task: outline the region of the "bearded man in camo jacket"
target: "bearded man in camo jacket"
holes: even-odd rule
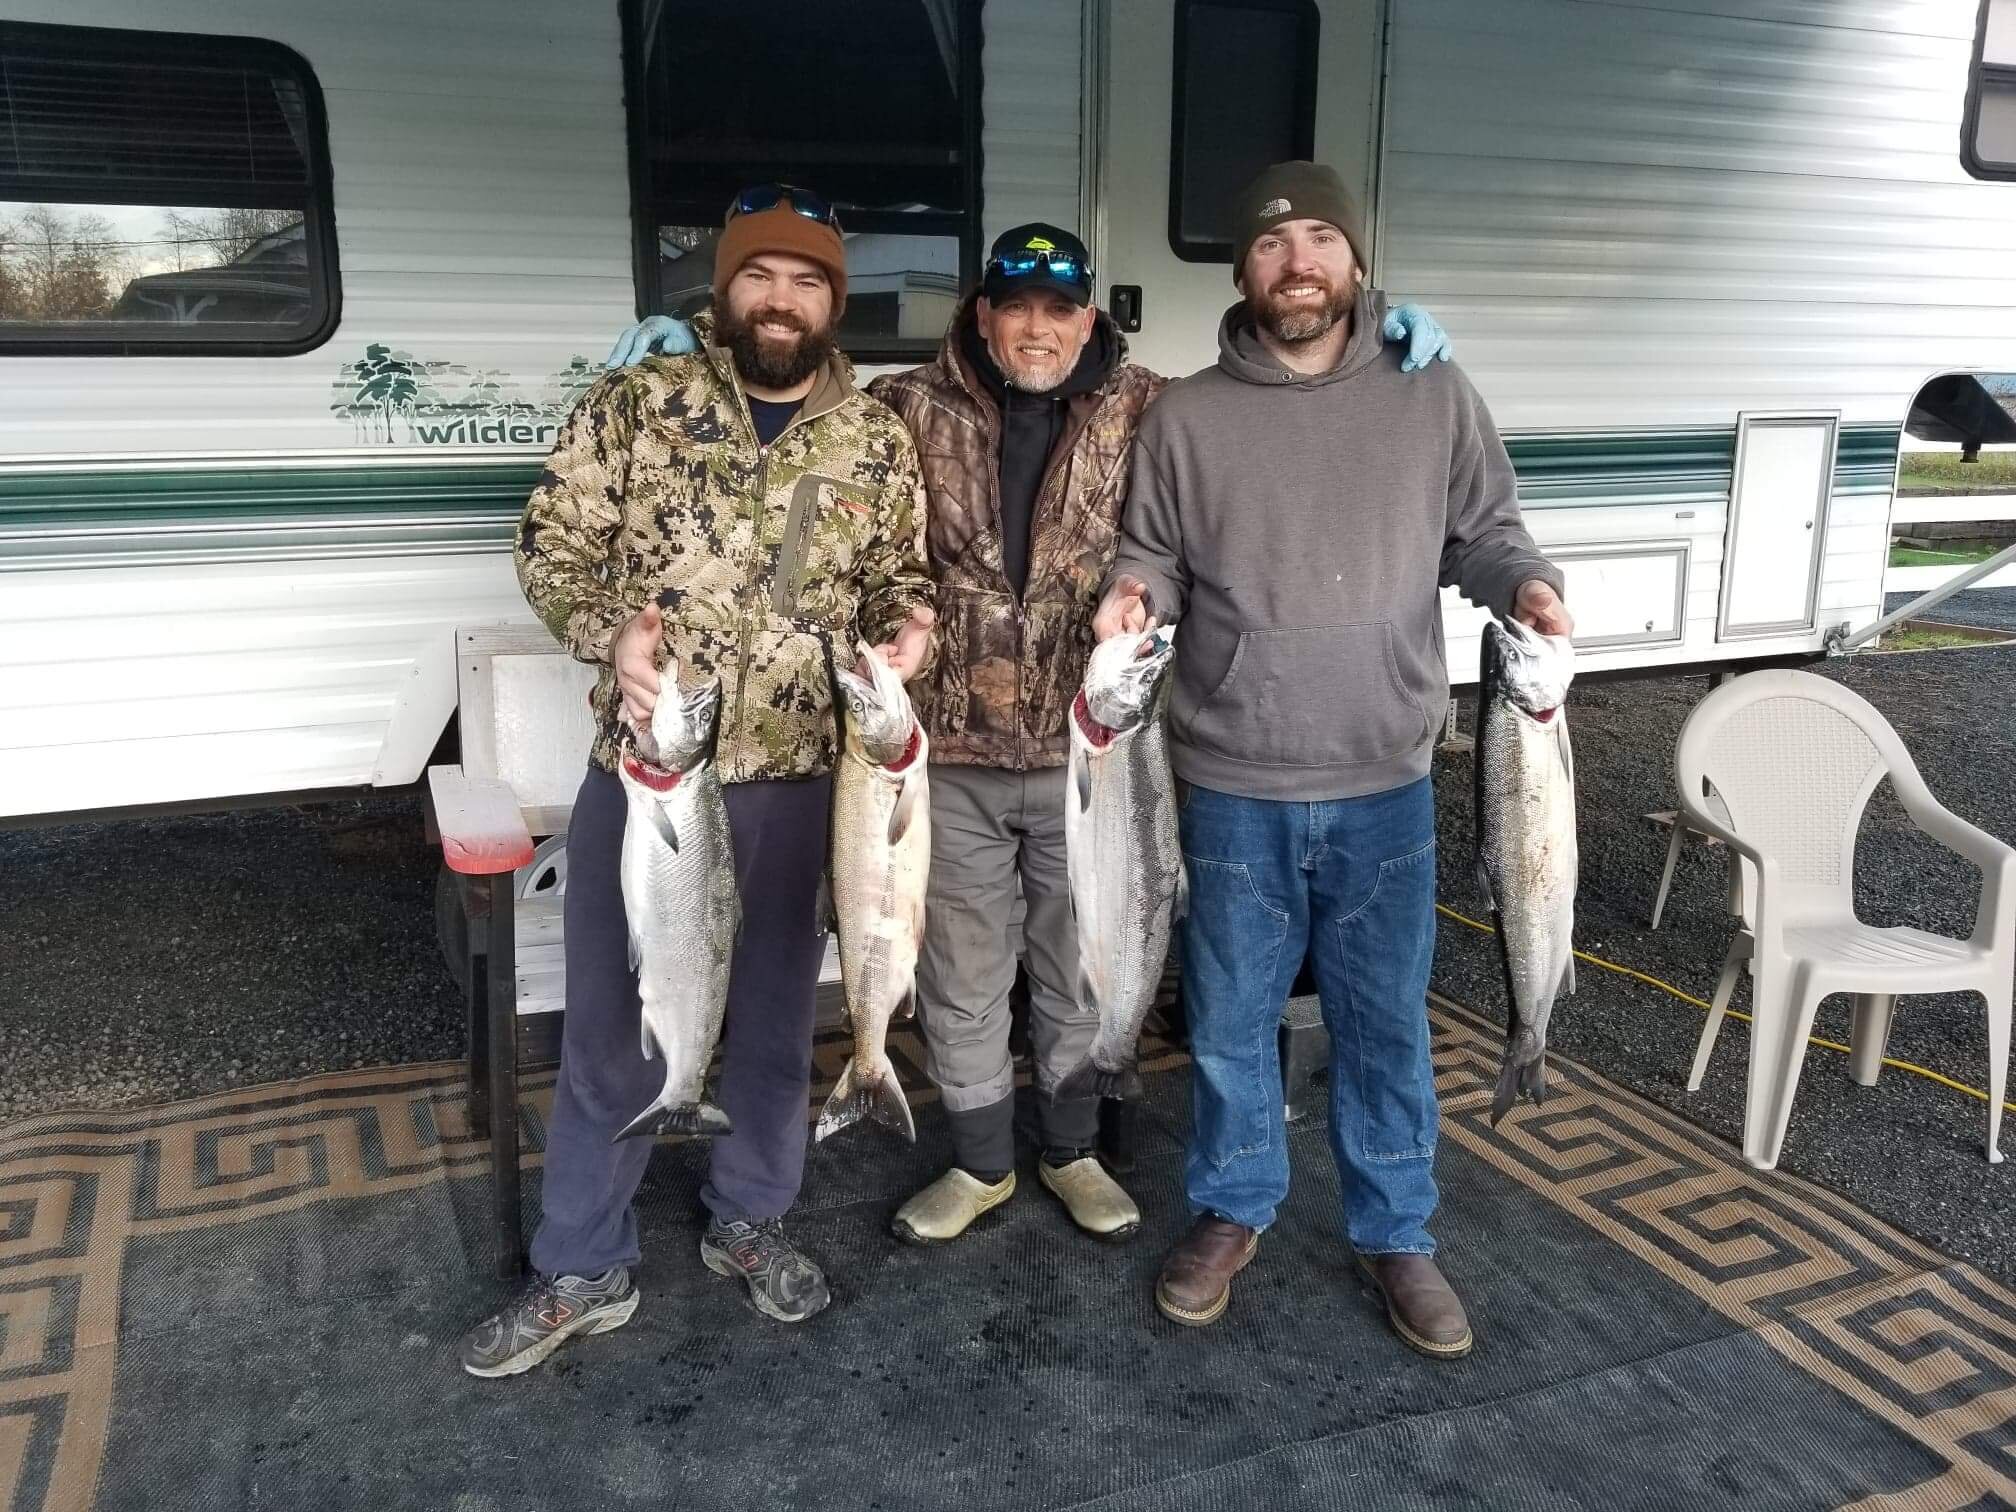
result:
[[[916,449],[902,421],[856,387],[833,338],[847,290],[841,240],[831,208],[807,191],[771,184],[743,191],[730,209],[716,256],[712,315],[697,322],[701,351],[651,359],[599,379],[566,422],[524,514],[515,555],[520,583],[536,614],[577,657],[600,667],[592,702],[598,730],[570,821],[563,1045],[529,1285],[463,1339],[461,1362],[473,1375],[502,1376],[532,1368],[569,1336],[619,1327],[637,1307],[638,1226],[632,1202],[654,1142],[611,1138],[657,1094],[663,1071],[640,1053],[640,1007],[618,874],[626,804],[614,767],[626,722],[647,727],[663,676],[719,676],[723,690],[718,753],[743,908],[727,1003],[719,1098],[734,1131],[712,1142],[702,1199],[712,1216],[699,1248],[710,1268],[745,1280],[755,1307],[782,1322],[807,1320],[831,1300],[824,1273],[782,1231],[803,1175],[816,981],[824,940],[814,921],[836,752],[830,665],[863,638],[907,678],[925,665],[934,613]]]

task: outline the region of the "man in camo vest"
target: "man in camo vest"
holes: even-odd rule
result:
[[[786,1323],[811,1318],[831,1300],[824,1273],[781,1229],[803,1174],[815,991],[824,942],[814,923],[836,749],[828,652],[865,638],[906,678],[924,666],[934,615],[915,447],[900,419],[858,389],[833,337],[847,291],[841,240],[830,206],[805,190],[775,184],[743,191],[729,210],[715,262],[712,315],[696,321],[700,352],[649,359],[598,380],[567,420],[524,514],[515,555],[519,579],[532,608],[574,655],[601,668],[593,697],[598,732],[570,822],[563,1047],[528,1286],[462,1341],[464,1369],[487,1378],[531,1369],[568,1337],[619,1327],[637,1308],[638,1225],[632,1204],[654,1142],[611,1138],[657,1095],[664,1072],[640,1053],[640,1014],[618,871],[626,808],[614,767],[623,721],[646,726],[666,670],[722,677],[719,753],[743,910],[727,1005],[719,1099],[734,1131],[712,1143],[702,1199],[712,1216],[699,1248],[710,1268],[745,1280],[757,1309]]]

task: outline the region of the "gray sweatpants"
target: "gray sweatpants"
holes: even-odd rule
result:
[[[931,764],[932,863],[924,943],[919,965],[920,1014],[929,1073],[941,1092],[952,1126],[957,1164],[971,1171],[999,1171],[1013,1167],[1013,1070],[1009,1049],[1011,992],[1016,966],[1009,928],[1018,872],[1025,904],[1024,941],[1030,985],[1030,1032],[1044,1143],[1052,1147],[1090,1148],[1097,1135],[1097,1098],[1054,1104],[1047,1093],[1088,1052],[1097,1028],[1097,1017],[1080,1012],[1076,1000],[1077,949],[1068,891],[1064,823],[1065,769],[1020,772],[962,764]]]

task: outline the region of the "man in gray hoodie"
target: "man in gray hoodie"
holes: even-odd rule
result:
[[[1332,1046],[1330,1127],[1350,1242],[1403,1341],[1433,1358],[1460,1358],[1473,1342],[1464,1309],[1433,1259],[1437,1117],[1425,1000],[1434,944],[1435,834],[1429,763],[1449,695],[1437,596],[1442,585],[1550,633],[1570,633],[1560,574],[1541,557],[1521,523],[1512,466],[1479,395],[1453,364],[1407,378],[1380,338],[1382,299],[1366,290],[1359,219],[1340,178],[1326,166],[1277,163],[1245,189],[1236,208],[1238,302],[1221,322],[1219,364],[1171,386],[1142,420],[1119,552],[1094,627],[1101,638],[1181,617],[1169,720],[1190,901],[1180,940],[1193,1061],[1193,1124],[1184,1179],[1195,1224],[1166,1258],[1155,1292],[1159,1309],[1185,1325],[1215,1322],[1286,1192],[1289,1176],[1276,1049],[1280,1008],[1305,955],[1311,957]]]

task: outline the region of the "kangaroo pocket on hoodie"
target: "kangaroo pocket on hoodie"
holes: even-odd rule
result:
[[[1193,746],[1236,761],[1279,766],[1330,767],[1387,761],[1417,747],[1431,732],[1421,698],[1403,683],[1396,660],[1390,622],[1376,621],[1332,626],[1241,631],[1229,667],[1216,686],[1200,697],[1179,678],[1171,718],[1178,738]]]

